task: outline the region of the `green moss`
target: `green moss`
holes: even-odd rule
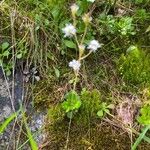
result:
[[[49,80],[51,81],[44,80],[40,80],[42,81],[39,81],[33,89],[34,99],[34,104],[39,108],[46,108],[44,107],[48,108],[51,104],[53,104],[56,98],[56,95],[54,94],[55,92],[55,84],[56,84],[55,80]]]
[[[100,109],[101,99],[101,93],[97,90],[96,89],[89,91],[85,89],[83,89],[80,95],[81,102],[81,106],[79,110],[75,113],[73,117],[73,121],[79,125],[85,125],[90,124],[88,123],[92,121],[91,120],[95,119],[97,115],[98,110]],[[64,111],[60,102],[59,104],[55,105],[52,104],[49,109],[48,113],[48,117],[51,121],[52,119],[54,124],[56,122],[59,120],[60,117],[61,119],[64,118],[65,120],[66,114],[65,116]]]
[[[79,125],[73,122],[72,121],[70,132],[68,147],[68,149],[81,150],[87,149],[100,150],[106,150],[104,149],[111,150],[130,150],[131,141],[129,135],[128,137],[128,133],[120,134],[120,133],[124,132],[120,129],[117,129],[111,127],[109,123],[105,123],[101,124],[100,120],[98,121],[95,120],[94,122],[87,127],[88,126]],[[64,148],[66,144],[69,120],[64,120],[63,122],[61,121],[54,124],[51,127],[51,129],[49,125],[49,135],[48,139],[49,143],[45,149],[46,150],[50,149],[57,150],[65,149]],[[140,150],[149,150],[149,144],[142,141],[138,148]]]
[[[62,109],[61,105],[59,104],[55,106],[51,106],[48,110],[48,111],[47,115],[49,121],[50,119],[50,122],[54,124],[59,121],[64,119],[65,113]]]
[[[101,124],[101,120],[95,116],[100,107],[101,101],[102,103],[101,93],[96,89],[90,91],[85,89],[83,89],[80,95],[81,100],[82,104],[79,111],[76,113],[72,119],[71,123],[71,127],[69,133],[69,139],[68,148],[71,149],[75,149],[79,150],[92,148],[90,149],[112,149],[119,150],[130,149],[130,138],[127,133],[125,134],[121,134],[119,133],[123,131],[120,129],[115,130],[117,129],[111,127],[110,124],[106,123]],[[66,117],[66,115],[62,109],[61,104],[53,106],[51,106],[48,112],[47,119],[48,117],[48,122],[46,125],[46,130],[49,136],[48,137],[48,141],[51,141],[50,142],[45,149],[45,150],[50,149],[63,149],[66,145],[68,130],[70,119]],[[148,144],[143,142],[139,145],[139,150],[143,150],[143,146],[146,150],[149,146]]]
[[[117,63],[119,73],[122,77],[126,84],[126,85],[131,86],[131,85],[138,86],[145,86],[150,85],[150,55],[148,55],[143,51],[139,50],[137,47],[133,46],[132,46],[127,50],[127,54],[125,55],[121,55]]]
[[[101,93],[96,89],[90,91],[85,89],[83,89],[81,93],[81,100],[82,104],[80,109],[78,113],[75,117],[76,122],[80,124],[88,124],[92,121],[91,120],[95,119],[97,115],[96,115],[100,107],[101,101]]]

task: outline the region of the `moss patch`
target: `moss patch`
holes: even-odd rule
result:
[[[92,124],[88,124],[85,126],[81,125],[78,125],[73,122],[72,121],[69,139],[68,149],[80,150],[84,149],[99,150],[126,150],[130,150],[131,143],[129,135],[120,129],[119,128],[115,128],[111,126],[107,123],[103,123],[99,120],[95,120]],[[48,138],[50,142],[45,149],[46,150],[51,149],[56,150],[60,150],[64,149],[66,142],[68,127],[68,122],[70,122],[66,120],[62,122],[58,122],[49,128],[49,136]],[[143,142],[139,145],[138,150],[149,150],[149,144],[145,142]]]

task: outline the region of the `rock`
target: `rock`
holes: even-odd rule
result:
[[[11,104],[10,95],[8,91],[10,90],[10,94],[12,89],[11,87],[12,85],[12,81],[11,77],[5,81],[2,71],[0,69],[0,124],[2,124],[4,120],[8,118],[13,112],[12,106]],[[24,109],[26,110],[26,114],[29,115],[28,124],[29,127],[32,133],[37,133],[35,137],[36,142],[39,144],[41,144],[41,143],[45,137],[42,128],[44,124],[44,117],[45,113],[38,112],[35,110],[30,102]],[[16,124],[15,120],[10,123],[7,127],[3,134],[0,134],[0,150],[6,150],[8,145],[9,149],[7,150],[12,150],[12,149],[15,145],[18,138],[18,135],[20,131],[20,124],[22,120],[22,117],[21,112],[18,116],[17,122]],[[13,104],[16,112],[17,111],[18,111],[20,107],[20,103],[22,104],[24,103],[22,97],[23,92],[25,92],[24,84],[23,81],[24,81],[22,73],[19,70],[15,75],[15,85],[14,94],[15,96]],[[29,143],[29,142],[20,149],[24,150],[30,150]],[[27,136],[21,136],[20,142],[19,145],[23,144],[27,139],[23,137],[26,137]],[[13,126],[14,128],[13,132],[12,133]],[[25,130],[22,132],[26,132]],[[15,127],[14,125],[15,123]]]

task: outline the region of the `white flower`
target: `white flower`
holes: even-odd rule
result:
[[[65,28],[62,29],[63,33],[65,34],[64,37],[71,37],[76,34],[76,30],[74,26],[71,24],[66,24]]]
[[[81,63],[80,62],[76,60],[71,60],[73,61],[69,62],[69,67],[73,68],[76,72],[77,71],[80,69]]]
[[[87,48],[94,52],[104,44],[100,44],[97,40],[93,40],[91,41],[90,42]]]
[[[71,5],[71,8],[70,6],[72,14],[75,15],[77,12],[79,8],[79,6],[78,5],[74,3],[75,4]]]
[[[92,3],[96,1],[94,0],[87,0],[88,2],[92,2]]]

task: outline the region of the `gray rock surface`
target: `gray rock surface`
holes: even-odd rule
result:
[[[0,124],[2,124],[4,120],[8,118],[13,112],[9,94],[8,90],[10,90],[11,93],[11,88],[12,82],[11,78],[8,79],[6,84],[6,80],[4,79],[2,71],[0,69]],[[16,123],[13,121],[9,124],[4,133],[0,134],[0,150],[6,150],[6,149],[10,150],[14,150],[16,149],[15,145],[18,138],[19,130],[19,122],[21,122],[22,118],[23,117],[18,117],[18,123]],[[25,108],[27,112],[30,116],[29,115],[29,120],[28,124],[32,133],[37,133],[36,137],[35,135],[35,140],[36,140],[39,145],[45,137],[44,133],[43,132],[39,130],[43,127],[44,121],[44,115],[46,114],[39,112],[37,114],[36,110],[34,110],[30,102],[28,106]],[[16,112],[19,108],[20,103],[23,103],[23,101],[21,101],[22,97],[22,94],[24,90],[23,83],[23,75],[19,72],[17,72],[15,76],[15,92],[14,90],[15,95],[14,102],[13,101]],[[27,144],[21,148],[21,150],[25,149],[26,150],[30,149],[27,142]],[[23,143],[25,142],[23,138],[19,140]],[[9,89],[8,89],[8,85],[9,85]],[[14,124],[14,122],[15,123],[15,127]],[[22,138],[21,135],[20,138]],[[13,128],[13,132],[12,131]]]

